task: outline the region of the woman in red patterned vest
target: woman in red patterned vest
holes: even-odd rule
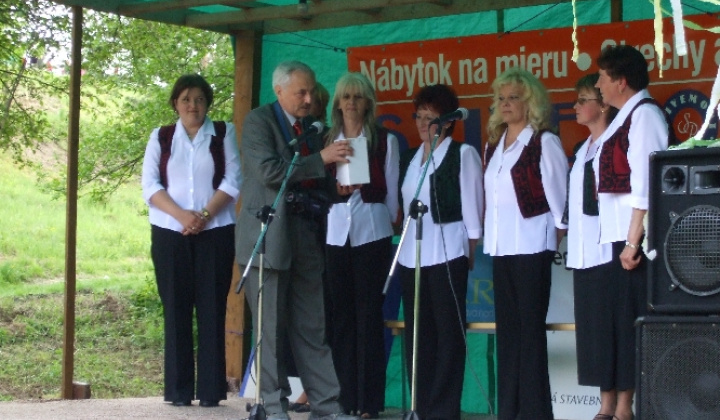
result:
[[[152,131],[144,156],[142,176],[142,194],[149,207],[149,221],[151,225],[151,252],[158,290],[164,309],[164,399],[176,406],[190,406],[193,399],[198,399],[201,407],[214,407],[227,398],[225,355],[225,320],[227,296],[231,283],[234,257],[235,203],[239,196],[241,184],[241,168],[235,129],[232,123],[213,122],[206,115],[213,101],[213,90],[201,75],[189,74],[180,77],[173,87],[169,102],[179,118],[176,123]],[[197,319],[197,364],[194,355],[193,316]]]
[[[337,140],[356,139],[365,141],[369,163],[369,182],[361,185],[344,185],[337,181],[337,190],[342,201],[332,205],[328,217],[326,244],[326,266],[331,304],[330,341],[337,376],[341,386],[340,401],[346,411],[355,412],[363,418],[379,418],[379,412],[384,411],[385,391],[385,358],[383,313],[382,309],[384,301],[383,288],[391,264],[393,227],[398,211],[398,164],[399,154],[397,137],[375,123],[376,96],[371,82],[362,73],[347,73],[336,83],[331,112],[332,126],[326,136],[328,145]]]
[[[485,154],[486,170],[484,178],[485,197],[484,252],[492,256],[498,355],[498,419],[520,419],[553,420],[549,380],[546,329],[546,318],[549,305],[552,261],[566,226],[562,220],[566,195],[567,159],[558,137],[551,132],[551,104],[546,90],[535,76],[521,68],[510,68],[493,81],[494,101],[488,128],[489,137]]]
[[[642,53],[629,45],[607,46],[597,60],[600,76],[596,85],[606,103],[619,109],[618,115],[609,126],[593,162],[597,188],[600,226],[599,244],[612,244],[612,272],[608,277],[607,287],[614,289],[614,298],[607,303],[611,311],[605,315],[613,320],[611,327],[597,343],[598,349],[603,349],[603,362],[610,367],[598,373],[598,378],[602,399],[609,401],[614,408],[613,416],[620,420],[633,419],[632,407],[635,379],[635,319],[644,313],[646,304],[646,259],[641,246],[645,234],[644,221],[648,208],[649,155],[654,151],[667,149],[670,131],[664,111],[651,97],[646,89],[649,83],[647,62]]]

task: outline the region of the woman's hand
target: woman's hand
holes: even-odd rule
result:
[[[351,194],[356,190],[361,188],[361,185],[348,185],[350,186],[341,185],[340,183],[336,183],[336,186],[338,194],[342,197],[347,196]]]
[[[626,246],[620,255],[620,260],[623,268],[627,270],[633,270],[639,265],[641,257],[638,253],[638,249],[634,249],[629,246]]]
[[[204,219],[201,213],[195,211],[189,210],[183,210],[180,214],[178,220],[183,226],[182,234],[184,236],[197,234],[203,231],[205,227],[206,223],[205,217]]]

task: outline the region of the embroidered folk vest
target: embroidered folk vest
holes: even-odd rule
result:
[[[632,120],[632,115],[637,108],[643,104],[650,103],[662,108],[653,98],[644,98],[638,102],[628,115],[623,123],[615,132],[612,136],[605,141],[600,152],[599,165],[599,181],[597,191],[600,193],[631,193],[630,177],[631,171],[627,155],[629,147],[629,140],[628,136]],[[673,128],[668,124],[669,134]],[[669,140],[673,137],[670,134]]]
[[[525,146],[518,160],[511,169],[511,174],[515,192],[519,208],[524,218],[528,218],[540,215],[551,211],[545,195],[540,168],[540,161],[542,154],[542,134],[548,130],[540,130],[534,134],[527,146]],[[486,151],[486,162],[490,161],[497,147],[497,145],[489,145]]]
[[[219,121],[213,122],[216,134],[211,137],[209,148],[214,164],[214,173],[212,182],[214,190],[218,188],[221,182],[224,177],[225,171],[224,138],[226,133],[226,127],[225,122]],[[177,125],[162,126],[159,130],[158,135],[161,151],[159,163],[160,178],[161,183],[166,190],[168,186],[167,169],[167,165],[171,154],[171,147],[176,126]]]
[[[362,185],[360,191],[363,202],[368,203],[383,203],[387,195],[387,187],[385,175],[385,165],[387,150],[387,139],[388,133],[386,129],[377,127],[377,147],[375,151],[372,155],[369,161],[370,183]]]
[[[430,209],[433,222],[438,223],[446,223],[462,221],[462,207],[460,183],[460,151],[462,144],[452,140],[443,161],[434,173],[430,175],[430,184],[431,198]],[[402,189],[403,181],[410,163],[419,148],[413,148],[403,153],[400,160],[400,167],[399,188]],[[403,198],[401,193],[399,197],[401,208],[403,208]]]

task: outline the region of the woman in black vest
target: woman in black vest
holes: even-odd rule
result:
[[[567,250],[567,268],[573,268],[574,309],[576,329],[578,384],[585,386],[603,387],[604,377],[613,377],[614,365],[610,359],[614,353],[607,348],[613,340],[613,327],[617,305],[613,305],[622,289],[618,287],[621,280],[612,277],[612,244],[599,244],[600,227],[595,177],[592,164],[607,133],[607,127],[617,113],[617,109],[605,103],[599,89],[595,88],[599,75],[596,73],[582,77],[576,84],[577,99],[575,107],[577,123],[589,128],[590,136],[582,142],[575,154],[575,162],[569,174],[567,213],[568,219]],[[601,391],[601,406],[594,420],[613,420],[615,409],[615,398]]]
[[[546,320],[550,295],[552,259],[567,226],[562,222],[566,193],[567,160],[558,137],[551,132],[551,106],[546,90],[535,76],[520,68],[512,68],[499,75],[492,85],[494,93],[493,111],[488,124],[489,137],[486,146],[484,183],[486,198],[483,251],[492,256],[498,355],[498,418],[511,420],[553,420],[549,380],[546,329]]]
[[[416,260],[416,221],[410,221],[398,257],[398,274],[402,281],[405,328],[404,333],[408,371],[412,373],[412,354],[416,351],[416,411],[421,419],[461,419],[460,413],[465,363],[466,302],[468,271],[473,267],[476,244],[482,235],[481,215],[483,206],[482,177],[482,166],[478,152],[474,147],[454,141],[451,136],[455,127],[455,121],[440,124],[435,120],[458,109],[459,101],[453,90],[444,84],[423,87],[414,97],[415,119],[421,146],[402,153],[400,167],[400,178],[402,209],[405,215],[417,214],[413,201],[426,162],[430,161],[417,198],[429,210],[422,215],[422,235],[420,261]],[[416,263],[420,266],[420,274],[417,348],[413,349],[413,337]],[[431,149],[436,135],[435,149]]]
[[[234,254],[235,202],[239,195],[241,181],[239,156],[234,126],[228,123],[213,123],[206,115],[214,97],[212,88],[201,76],[193,74],[180,77],[173,87],[169,103],[180,118],[175,124],[153,130],[145,152],[142,175],[143,198],[148,203],[151,228],[151,250],[158,290],[164,309],[165,350],[164,355],[164,399],[176,406],[189,406],[197,396],[202,407],[213,407],[226,398],[227,389],[225,359],[225,320],[227,295],[230,287]],[[195,364],[193,338],[193,310],[197,319],[197,389],[195,385]]]
[[[342,202],[333,204],[328,215],[326,258],[327,278],[332,304],[330,343],[336,372],[341,386],[340,401],[347,412],[355,412],[363,418],[378,418],[379,412],[384,411],[386,366],[384,342],[383,307],[383,286],[389,270],[392,257],[391,243],[393,232],[392,224],[397,216],[398,143],[396,137],[375,123],[376,96],[370,81],[360,73],[346,73],[336,84],[331,113],[332,126],[326,137],[328,145],[337,140],[350,139],[357,155],[360,147],[366,147],[369,165],[369,182],[361,184],[346,184],[340,173],[343,167],[337,166],[337,190]]]

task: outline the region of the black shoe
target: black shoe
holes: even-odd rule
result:
[[[178,407],[187,406],[191,406],[192,404],[190,400],[177,400],[172,402],[172,405]]]
[[[219,406],[219,401],[217,400],[200,400],[200,401],[199,405],[202,407],[215,407]]]

